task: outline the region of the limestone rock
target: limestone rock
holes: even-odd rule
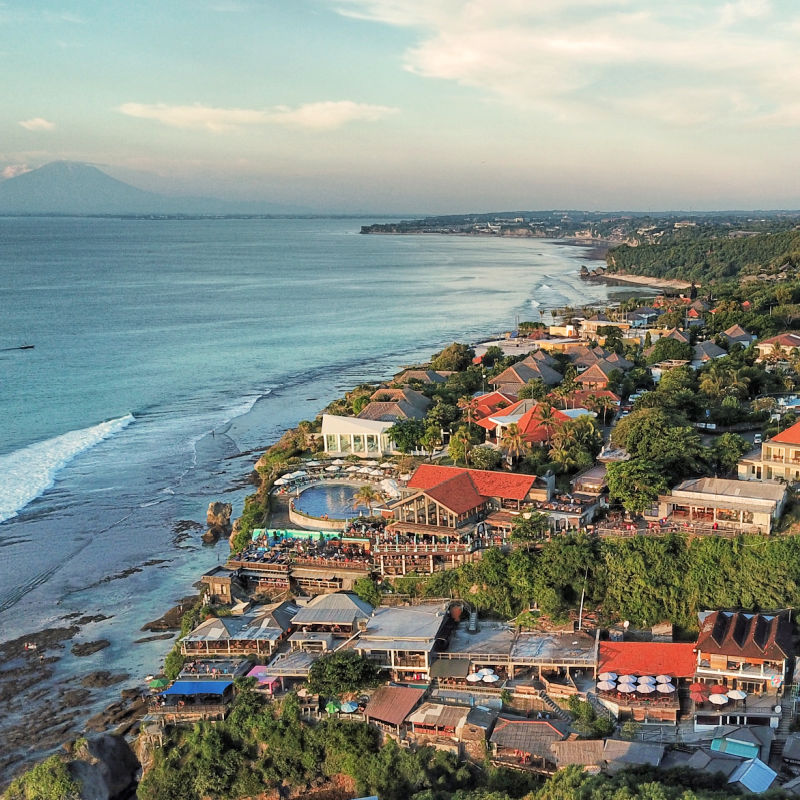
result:
[[[87,738],[76,753],[69,767],[72,777],[81,782],[81,800],[109,800],[120,796],[135,784],[140,768],[139,761],[124,738],[110,734],[101,734]]]
[[[216,541],[220,536],[228,537],[231,533],[231,523],[232,505],[229,503],[213,502],[208,505],[207,518],[208,529],[202,538],[206,541]]]

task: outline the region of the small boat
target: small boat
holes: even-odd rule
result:
[[[25,345],[3,348],[0,351],[5,352],[20,350],[30,350],[34,349],[35,345],[29,344],[25,344]]]

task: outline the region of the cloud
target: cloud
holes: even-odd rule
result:
[[[498,100],[523,112],[541,113],[556,118],[607,118],[614,108],[649,109],[655,121],[680,125],[697,109],[704,119],[710,115],[701,107],[704,95],[712,100],[714,122],[721,125],[788,124],[797,116],[790,106],[800,84],[800,67],[796,45],[800,11],[777,15],[770,0],[672,0],[668,3],[652,3],[639,0],[470,0],[326,0],[342,16],[409,30],[412,41],[403,55],[403,69],[422,78],[450,81],[479,91],[486,100]]]
[[[5,167],[0,174],[4,180],[12,178],[30,171],[32,168],[28,167],[27,164],[10,164]]]
[[[19,122],[18,124],[29,131],[40,131],[51,130],[55,128],[55,123],[52,122],[40,117],[36,117],[31,119]]]
[[[337,128],[352,122],[363,121],[369,122],[378,120],[398,110],[390,107],[345,101],[326,101],[302,105],[297,107],[279,106],[269,109],[214,108],[200,104],[182,105],[124,103],[116,109],[126,115],[138,118],[154,120],[171,127],[191,129],[204,129],[215,132],[219,132],[243,127],[276,124],[318,130]]]

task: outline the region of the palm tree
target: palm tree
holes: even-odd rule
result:
[[[554,429],[558,427],[558,421],[556,418],[554,407],[548,403],[544,402],[537,404],[536,417],[541,427],[545,429],[546,433],[546,442],[549,444]]]
[[[592,394],[587,399],[590,410],[600,414],[604,424],[606,424],[610,415],[616,410],[616,403],[609,395],[596,395]]]
[[[466,412],[467,420],[468,424],[471,425],[473,421],[473,416],[480,404],[478,397],[464,396],[457,401],[457,405],[461,410]]]
[[[361,506],[366,506],[369,510],[371,516],[372,507],[381,503],[384,498],[382,493],[370,485],[362,485],[355,494],[352,501],[352,508],[356,509]]]
[[[501,448],[505,452],[510,464],[513,466],[515,459],[519,458],[528,449],[528,445],[521,431],[516,423],[512,423],[504,429],[501,441]]]
[[[466,425],[462,425],[451,435],[451,442],[463,448],[464,464],[469,467],[468,459],[470,450],[472,449],[472,441],[470,429]]]

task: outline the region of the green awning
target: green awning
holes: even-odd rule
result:
[[[431,664],[430,673],[431,677],[436,678],[465,678],[470,670],[470,663],[468,659],[438,659]]]

